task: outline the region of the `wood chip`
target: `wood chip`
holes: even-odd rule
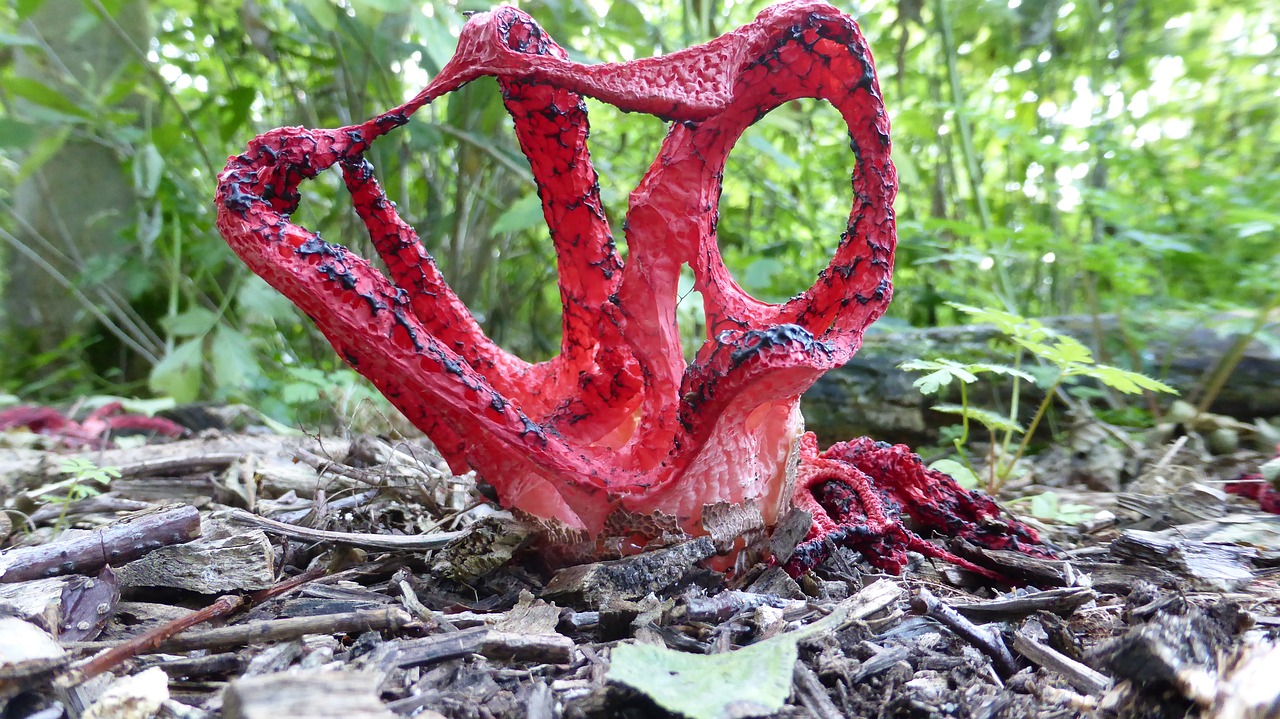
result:
[[[377,695],[377,675],[350,671],[279,673],[236,680],[227,687],[223,695],[223,718],[228,719],[280,719],[288,717],[306,717],[310,719],[394,719],[398,716],[387,709]]]
[[[62,647],[47,633],[35,625],[16,617],[0,617],[0,702],[29,687],[36,677],[47,675],[66,664],[68,659]]]
[[[547,585],[543,595],[556,598],[562,597],[597,605],[604,605],[615,599],[634,600],[662,590],[674,584],[692,571],[698,562],[715,554],[715,546],[710,538],[703,537],[671,547],[639,554],[625,559],[581,565],[560,570]]]
[[[237,536],[216,539],[204,538],[188,543],[162,548],[123,566],[116,572],[122,587],[168,587],[209,595],[235,591],[253,591],[273,586],[276,576],[274,550],[264,531],[241,531]]]

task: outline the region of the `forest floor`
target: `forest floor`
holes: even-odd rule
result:
[[[1064,446],[1040,455],[1009,507],[1062,551],[1058,562],[950,543],[952,551],[1011,577],[1020,587],[1002,587],[957,568],[917,557],[900,577],[874,571],[857,554],[842,550],[798,581],[762,564],[728,576],[703,567],[706,539],[609,562],[553,571],[529,548],[521,525],[486,502],[470,476],[454,477],[426,442],[206,430],[194,438],[78,452],[44,446],[32,435],[5,434],[0,453],[0,626],[0,717],[538,717],[944,717],[1278,717],[1280,706],[1280,518],[1220,488],[1265,459],[1259,452],[1212,457],[1193,432],[1147,448],[1139,443],[1103,442],[1105,453]],[[1123,490],[1112,480],[1126,466]]]

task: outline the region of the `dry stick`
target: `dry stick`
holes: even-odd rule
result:
[[[1014,657],[999,635],[991,633],[975,625],[950,606],[940,600],[925,588],[921,587],[911,601],[913,609],[941,623],[972,644],[989,657],[1002,677],[1006,678],[1016,673],[1017,669]]]
[[[163,546],[188,542],[200,536],[200,517],[197,509],[187,505],[169,505],[132,514],[102,529],[69,539],[31,547],[23,547],[0,552],[0,583],[17,582],[72,573],[95,575],[104,565],[120,566]]]
[[[1021,632],[1016,632],[1012,639],[1013,649],[1035,664],[1062,675],[1075,689],[1089,695],[1100,695],[1112,686],[1112,682],[1107,676],[1067,656]]]
[[[450,542],[467,534],[466,530],[407,536],[366,534],[319,530],[281,522],[258,516],[236,508],[221,515],[237,523],[254,526],[268,533],[286,536],[295,539],[316,542],[333,542],[372,550],[417,551],[440,549]]]
[[[322,576],[326,573],[326,568],[321,566],[262,590],[246,595],[225,595],[218,598],[213,604],[167,623],[101,653],[74,667],[55,681],[56,685],[63,688],[75,686],[114,668],[125,661],[141,654],[154,652],[177,634],[200,623],[227,616],[241,609],[275,597]]]
[[[183,652],[204,649],[216,651],[244,645],[292,640],[309,634],[350,633],[391,629],[396,631],[415,624],[415,619],[405,610],[396,605],[382,608],[357,610],[343,613],[258,621],[188,633],[168,639],[152,651]]]

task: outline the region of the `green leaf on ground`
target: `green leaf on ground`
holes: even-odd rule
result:
[[[804,628],[768,639],[732,652],[710,655],[690,654],[652,645],[624,644],[613,649],[608,679],[625,684],[643,693],[665,709],[682,714],[692,719],[733,719],[771,714],[783,708],[791,690],[793,673],[798,654],[797,641],[807,636],[835,629],[844,619],[846,611],[842,609]]]

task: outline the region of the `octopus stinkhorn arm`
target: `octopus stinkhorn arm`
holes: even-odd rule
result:
[[[994,503],[961,490],[949,477],[926,471],[909,451],[858,441],[819,452],[798,411],[799,396],[825,372],[848,361],[891,298],[897,180],[890,156],[889,125],[869,49],[855,21],[829,5],[799,0],[767,8],[754,22],[711,42],[663,57],[600,66],[574,63],[527,14],[508,6],[473,16],[464,27],[455,56],[415,99],[359,125],[330,130],[280,128],[253,139],[245,152],[230,159],[217,189],[218,228],[245,263],[305,311],[350,365],[367,377],[436,444],[455,470],[475,469],[506,505],[580,540],[665,530],[703,534],[703,508],[723,503],[753,507],[766,527],[793,504],[815,513],[814,529],[789,566],[796,571],[819,559],[827,536],[859,548],[881,567],[898,571],[908,548],[961,562],[903,527],[897,513],[903,510],[923,525],[982,543],[1044,552],[1031,529],[999,523]],[[363,155],[370,143],[437,98],[481,76],[496,77],[538,188],[557,258],[563,314],[561,353],[549,362],[529,364],[489,340],[380,187]],[[774,108],[796,98],[822,98],[837,109],[847,124],[854,161],[851,214],[831,261],[810,288],[783,304],[762,303],[741,290],[725,267],[716,242],[719,195],[727,156],[744,129]],[[631,197],[625,232],[630,255],[624,263],[615,247],[586,143],[588,125],[584,95],[672,123],[657,158]],[[288,219],[299,199],[298,184],[337,163],[387,274]],[[676,325],[678,279],[687,264],[704,299],[708,338],[692,363],[684,361]]]

